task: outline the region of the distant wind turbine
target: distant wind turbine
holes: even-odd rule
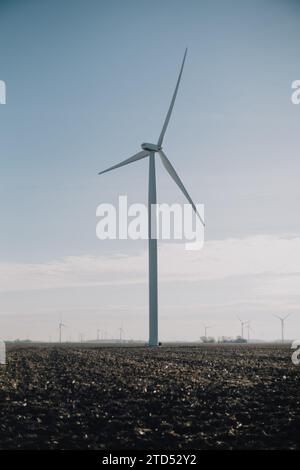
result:
[[[278,318],[280,320],[281,324],[281,342],[284,343],[284,323],[286,319],[291,315],[289,314],[284,317],[281,317],[277,315],[274,314],[274,317]]]
[[[204,227],[204,222],[195,205],[178,175],[173,166],[162,149],[163,140],[168,126],[177,94],[187,53],[186,48],[184,55],[180,71],[170,105],[159,137],[156,144],[150,143],[145,143],[141,144],[142,150],[131,157],[99,173],[99,175],[112,170],[137,161],[149,156],[149,174],[148,197],[148,239],[149,261],[149,346],[156,346],[159,344],[158,337],[158,298],[157,275],[157,250],[156,227],[156,214],[151,214],[151,208],[156,205],[156,184],[155,161],[155,156],[158,153],[166,170],[188,200]]]
[[[124,329],[121,327],[119,328],[120,336],[120,343],[122,340],[122,334],[124,333]]]
[[[249,323],[248,319],[247,321],[243,321],[238,317],[237,317],[240,322],[241,326],[241,338],[244,339],[244,327],[247,326],[248,322]]]
[[[207,330],[213,327],[203,324],[205,335],[204,335],[206,340],[207,337]]]
[[[59,343],[63,342],[62,341],[62,328],[67,326],[61,322],[63,321],[60,321],[59,326]]]
[[[249,320],[246,326],[247,330],[247,340],[249,343],[250,339],[250,331],[253,331],[251,326],[250,323],[251,323]]]

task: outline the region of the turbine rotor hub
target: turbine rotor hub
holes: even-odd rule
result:
[[[141,146],[143,150],[146,150],[152,152],[158,152],[163,147],[156,145],[158,144],[145,143],[144,142]]]

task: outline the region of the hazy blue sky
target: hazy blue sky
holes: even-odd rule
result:
[[[278,337],[278,326],[270,313],[292,312],[288,336],[300,336],[300,302],[299,139],[300,107],[291,103],[291,81],[300,78],[299,46],[300,40],[300,2],[287,0],[211,1],[189,0],[125,0],[121,1],[69,0],[0,0],[0,79],[7,83],[7,105],[0,105],[0,133],[1,163],[0,206],[2,221],[0,235],[0,336],[11,337],[29,335],[46,339],[57,334],[57,323],[61,311],[69,327],[65,334],[76,338],[79,330],[92,337],[96,328],[104,328],[114,335],[122,322],[128,336],[145,338],[147,334],[147,262],[143,263],[147,243],[129,242],[100,242],[95,235],[97,205],[102,202],[116,202],[118,194],[127,194],[131,202],[145,202],[147,193],[147,163],[143,161],[99,178],[98,171],[138,151],[140,143],[157,139],[173,90],[185,46],[189,47],[185,70],[174,111],[165,139],[165,150],[196,202],[205,203],[207,247],[192,261],[191,278],[182,245],[179,254],[164,246],[161,264],[160,315],[162,339],[196,339],[203,320],[215,324],[214,335],[239,333],[236,314],[253,319],[253,335],[267,338]],[[185,201],[158,164],[158,201]],[[129,257],[120,271],[114,257]],[[178,261],[165,272],[173,258]],[[227,249],[232,258],[221,256]]]

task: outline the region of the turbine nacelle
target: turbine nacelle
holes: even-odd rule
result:
[[[158,152],[162,147],[157,144],[145,143],[144,142],[141,146],[143,150],[146,150],[150,152]]]

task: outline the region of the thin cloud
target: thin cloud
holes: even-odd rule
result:
[[[273,276],[284,278],[284,290],[288,292],[293,291],[296,283],[295,276],[300,275],[300,237],[255,236],[242,239],[232,239],[207,241],[202,251],[196,252],[186,251],[183,244],[160,244],[159,253],[159,282],[181,281],[192,282],[204,280],[214,280],[240,276],[268,275],[269,283],[268,288],[269,292],[273,290],[272,284],[279,285],[280,281],[276,281]],[[56,289],[70,287],[83,287],[99,285],[137,284],[147,282],[148,264],[148,254],[146,250],[133,254],[119,253],[120,256],[73,256],[47,262],[31,264],[25,263],[0,263],[0,292],[19,291],[42,289]],[[292,283],[291,290],[287,287]]]

